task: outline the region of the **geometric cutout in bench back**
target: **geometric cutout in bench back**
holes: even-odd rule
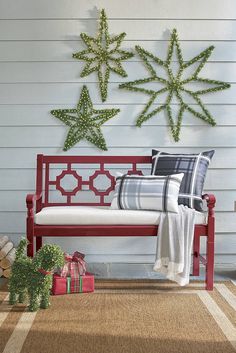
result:
[[[56,189],[60,191],[62,195],[67,196],[74,196],[82,187],[82,177],[78,175],[76,171],[70,170],[63,170],[61,174],[56,177]],[[65,182],[67,185],[64,186]]]
[[[115,184],[115,177],[111,175],[109,171],[107,170],[97,170],[93,175],[89,177],[90,190],[92,190],[95,194],[97,196],[105,196],[110,194],[110,192],[114,190]],[[96,179],[100,179],[99,176],[103,176],[104,179],[108,179],[109,180],[105,183],[109,185],[108,186],[106,189],[99,190],[96,181]]]

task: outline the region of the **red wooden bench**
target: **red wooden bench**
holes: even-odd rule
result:
[[[39,225],[35,223],[34,215],[45,207],[56,206],[109,206],[110,202],[107,199],[110,193],[114,190],[115,184],[115,177],[109,172],[109,165],[115,165],[117,169],[121,169],[130,174],[143,174],[142,168],[151,168],[151,157],[147,156],[47,156],[40,154],[37,158],[36,193],[27,195],[26,201],[27,207],[27,236],[29,243],[27,251],[29,256],[33,256],[34,252],[34,237],[36,240],[36,251],[42,246],[42,237],[49,236],[61,237],[70,236],[82,236],[86,237],[93,236],[157,236],[157,225]],[[193,275],[198,277],[200,261],[205,266],[206,270],[206,290],[213,290],[214,262],[214,248],[215,222],[214,213],[215,199],[214,195],[206,195],[201,196],[206,200],[208,210],[207,223],[195,225],[195,229],[193,251]],[[86,188],[94,193],[94,200],[87,202],[75,202],[74,197],[81,191]],[[76,181],[76,187],[72,190],[65,190],[62,184],[62,180],[67,175],[74,177]],[[100,176],[104,176],[108,178],[108,185],[107,189],[99,189],[96,185],[95,179]],[[61,194],[64,199],[56,202],[50,201],[50,192],[52,188]],[[89,169],[94,170],[93,174],[85,178],[80,174],[79,169],[80,165],[85,165]],[[200,255],[200,237],[206,237],[206,258]],[[56,166],[60,167],[59,174],[52,176],[52,170],[57,171]]]

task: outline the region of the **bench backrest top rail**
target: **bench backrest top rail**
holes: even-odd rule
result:
[[[152,158],[150,157],[152,156],[58,156],[42,155],[38,155],[38,158],[42,158],[43,163],[92,163],[96,164],[99,163],[112,163],[116,164],[127,163],[151,163]]]

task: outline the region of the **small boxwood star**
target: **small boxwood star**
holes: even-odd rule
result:
[[[94,109],[87,87],[83,86],[79,101],[76,109],[68,109],[52,110],[51,113],[53,115],[64,123],[69,127],[69,131],[67,137],[65,141],[63,150],[66,151],[82,140],[84,139],[90,142],[95,145],[102,150],[107,150],[106,143],[102,133],[101,128],[102,124],[109,120],[111,118],[115,116],[120,110],[118,109],[104,109],[100,110]]]
[[[182,53],[179,43],[176,28],[172,33],[167,55],[167,59],[163,60],[144,49],[139,46],[135,47],[137,52],[150,74],[147,78],[140,79],[119,85],[119,88],[124,88],[131,91],[142,92],[149,95],[150,99],[143,110],[138,117],[136,125],[140,127],[146,121],[156,114],[164,110],[166,111],[172,135],[175,141],[179,141],[179,137],[183,114],[186,111],[203,120],[213,126],[217,124],[199,97],[204,94],[223,90],[229,88],[229,84],[224,82],[200,77],[199,74],[215,47],[210,46],[192,59],[186,62],[183,61]],[[165,103],[160,105],[156,108],[151,108],[158,95],[167,92],[167,97]],[[174,97],[177,101],[179,106],[179,110],[177,114],[177,121],[175,125],[171,104]],[[188,83],[207,84],[211,86],[204,89],[193,90],[187,87]],[[167,78],[160,77],[154,68],[153,63],[163,67],[167,73]],[[183,78],[184,70],[196,63],[198,65],[194,70],[193,74],[187,78]],[[178,64],[178,69],[176,74],[172,68],[174,51],[176,53]],[[185,100],[186,95],[199,107],[196,109]],[[152,83],[150,90],[139,85]],[[155,82],[162,86],[156,89],[152,89]]]
[[[100,15],[100,22],[98,36],[94,38],[84,33],[81,33],[81,38],[87,47],[87,49],[74,54],[73,53],[73,57],[79,60],[85,60],[87,63],[79,76],[84,77],[94,72],[97,72],[98,78],[101,97],[102,101],[106,101],[107,97],[108,83],[111,71],[123,77],[127,77],[127,74],[121,65],[121,61],[131,58],[134,54],[130,52],[120,49],[121,43],[126,35],[126,33],[122,33],[118,35],[114,36],[110,36],[108,32],[108,27],[106,14],[104,8]]]

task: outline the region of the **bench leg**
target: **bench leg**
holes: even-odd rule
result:
[[[214,221],[214,217],[213,217],[209,220],[208,225],[208,233],[207,240],[206,259],[206,289],[210,291],[213,290],[214,282],[214,242],[215,232]]]
[[[42,246],[42,237],[36,237],[36,251],[38,251]]]
[[[32,218],[27,218],[27,223],[26,230],[28,243],[27,248],[27,256],[32,257],[34,256],[34,228],[33,223],[31,219]]]
[[[213,289],[214,281],[214,242],[207,242],[207,256],[206,261],[207,259],[206,268],[206,289],[210,291],[214,290]]]
[[[200,256],[199,258],[200,252],[200,236],[196,235],[194,236],[193,247],[193,271],[192,275],[195,276],[199,276],[200,260]]]

